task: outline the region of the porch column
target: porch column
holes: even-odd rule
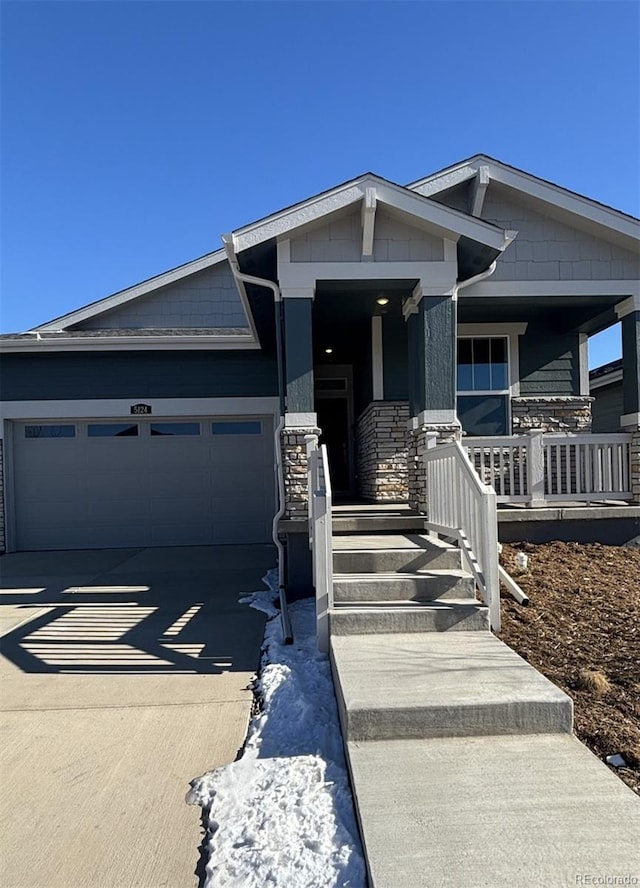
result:
[[[457,305],[451,289],[448,293],[436,292],[420,283],[405,309],[405,315],[408,325],[409,355],[409,388],[410,408],[408,468],[410,506],[421,512],[427,513],[427,491],[422,455],[427,443],[427,436],[435,434],[440,444],[459,438],[460,428],[456,413],[456,325]]]
[[[285,518],[306,524],[308,513],[307,477],[307,460],[304,437],[309,434],[318,434],[317,420],[314,405],[312,318],[313,291],[305,292],[283,290],[284,342],[284,353],[286,397],[285,427],[282,434],[282,458],[285,489]]]
[[[622,430],[632,434],[631,457],[631,486],[634,503],[640,503],[640,297],[632,297],[615,308],[621,320],[622,334],[623,382],[623,414],[620,420]]]

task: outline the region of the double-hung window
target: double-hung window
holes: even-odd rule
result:
[[[510,419],[509,400],[510,391],[509,368],[509,338],[505,336],[462,336],[457,341],[457,413],[464,433],[470,436],[492,436],[509,434]]]

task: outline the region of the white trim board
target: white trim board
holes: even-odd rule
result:
[[[374,315],[371,319],[372,367],[372,397],[374,401],[378,400],[380,401],[384,400],[384,375],[383,352],[383,318],[379,315]]]
[[[570,296],[606,296],[631,297],[640,295],[640,282],[636,280],[585,280],[563,281],[552,280],[546,281],[494,281],[488,279],[464,289],[459,298],[464,299],[471,297],[517,298],[522,297],[549,296],[565,297]]]
[[[0,405],[0,422],[9,420],[52,419],[78,419],[109,418],[132,419],[131,406],[139,403],[150,404],[153,414],[137,418],[154,419],[161,417],[200,416],[279,415],[279,401],[277,397],[181,398],[151,398],[144,395],[123,399],[116,399],[5,401]]]
[[[62,337],[39,339],[34,336],[28,339],[0,340],[0,352],[5,353],[31,351],[39,352],[44,351],[131,351],[196,350],[200,349],[213,350],[254,350],[262,348],[252,335],[228,336],[156,336],[78,337],[68,338]]]

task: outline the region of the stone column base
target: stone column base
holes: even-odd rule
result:
[[[305,436],[311,434],[319,435],[320,431],[317,427],[294,428],[284,427],[281,437],[282,461],[284,477],[285,499],[285,510],[284,517],[290,519],[304,521],[308,520],[307,457],[306,453]]]
[[[432,435],[436,435],[437,444],[451,443],[461,439],[461,427],[459,422],[429,425],[421,424],[415,416],[409,423],[408,434],[409,438],[408,451],[408,499],[410,507],[415,511],[428,516],[428,495],[426,473],[423,454],[427,447],[427,441]]]
[[[407,472],[407,422],[409,418],[409,408],[406,402],[394,402],[374,401],[361,413],[356,425],[358,491],[360,495],[374,502],[406,501],[408,497]]]

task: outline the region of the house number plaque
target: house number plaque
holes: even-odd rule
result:
[[[138,403],[140,404],[131,405],[130,409],[131,415],[148,415],[152,414],[152,406],[144,403]]]

